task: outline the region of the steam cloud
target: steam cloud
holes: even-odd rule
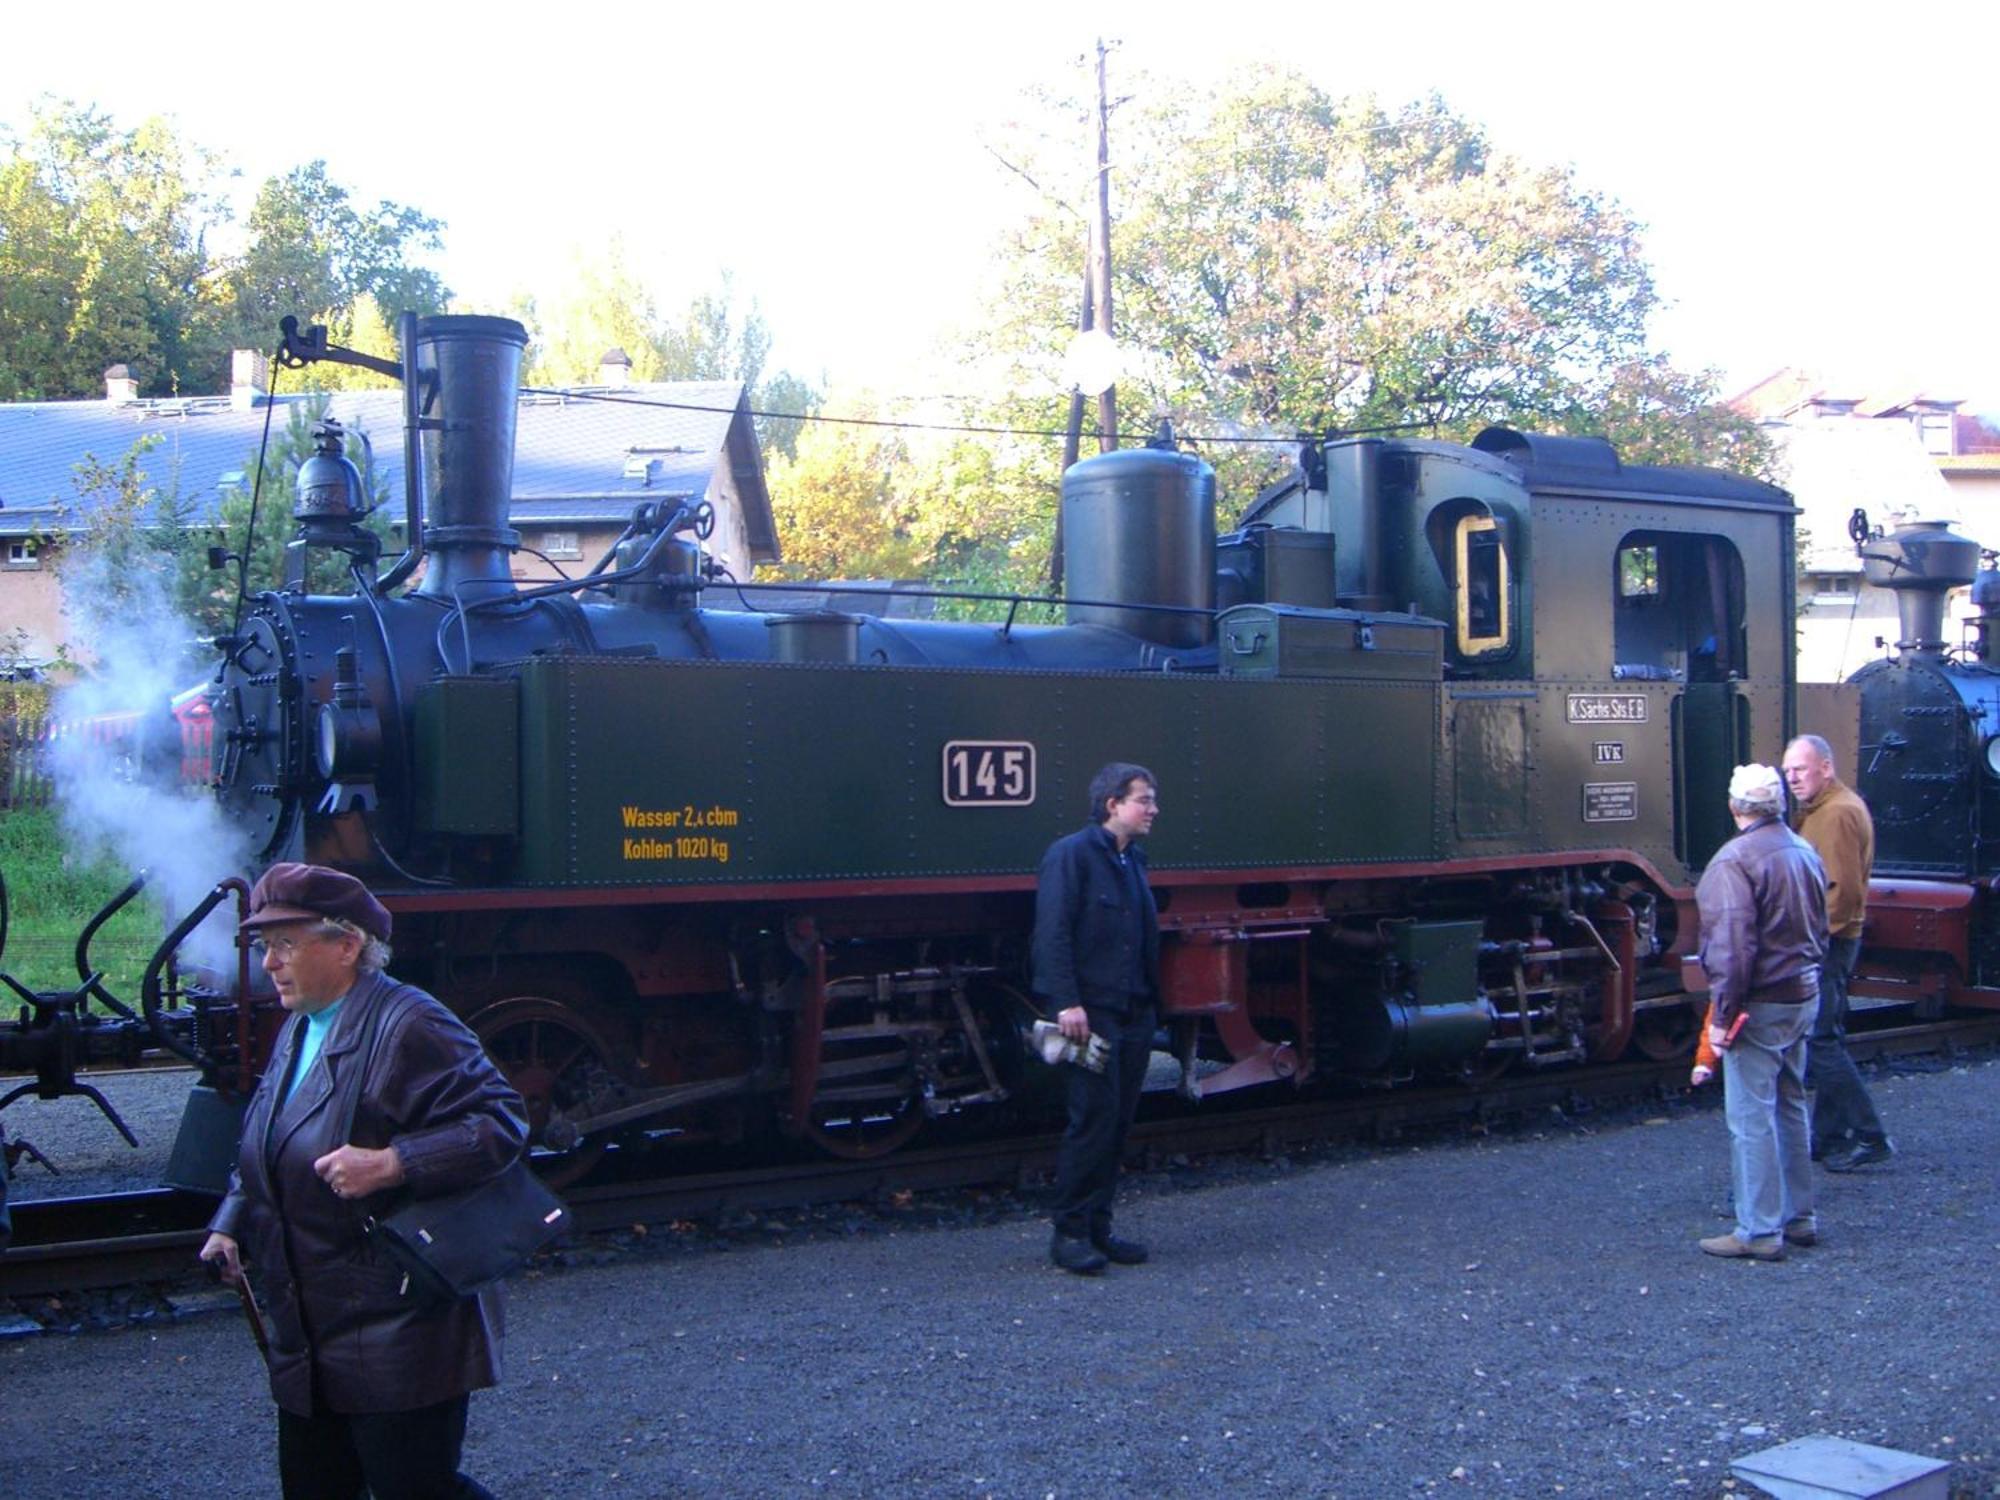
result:
[[[65,579],[66,608],[85,650],[96,657],[97,671],[59,693],[56,712],[65,729],[52,747],[60,819],[73,851],[92,857],[109,857],[133,873],[148,872],[148,892],[160,901],[172,925],[208,895],[217,880],[249,870],[252,849],[246,837],[229,825],[205,787],[185,784],[180,774],[181,739],[169,707],[173,696],[199,683],[204,670],[192,625],[175,612],[164,576],[121,569],[114,580],[109,563],[91,559]],[[225,973],[234,969],[234,903],[225,902],[190,936],[183,958]],[[103,735],[107,718],[128,719],[136,713],[137,722],[112,739]]]

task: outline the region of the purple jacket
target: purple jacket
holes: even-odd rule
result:
[[[210,1229],[237,1238],[270,1334],[269,1375],[274,1398],[282,1408],[309,1416],[315,1390],[328,1409],[344,1413],[405,1411],[438,1403],[497,1382],[504,1306],[498,1287],[439,1308],[405,1294],[401,1274],[371,1243],[363,1227],[368,1215],[392,1212],[405,1200],[444,1194],[480,1182],[518,1158],[527,1141],[524,1106],[466,1026],[429,994],[376,974],[363,976],[344,1000],[318,1060],[282,1107],[276,1104],[303,1029],[303,1017],[289,1017],[247,1111],[237,1172]],[[347,1098],[359,1090],[350,1143],[371,1148],[393,1145],[404,1162],[405,1185],[358,1201],[341,1200],[313,1173],[312,1162],[344,1142],[335,1139]],[[384,1008],[370,1076],[361,1079],[363,1023],[373,1008]]]
[[[1747,1002],[1800,1003],[1816,998],[1827,938],[1826,883],[1820,862],[1812,847],[1774,816],[1750,825],[1716,852],[1703,874],[1696,890],[1701,932],[1700,954],[1714,1006],[1713,1023],[1726,1028]]]

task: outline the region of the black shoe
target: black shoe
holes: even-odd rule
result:
[[[1851,1172],[1860,1167],[1889,1160],[1895,1152],[1893,1143],[1885,1137],[1875,1141],[1859,1140],[1849,1149],[1827,1155],[1823,1163],[1827,1170],[1839,1173]]]
[[[1097,1275],[1103,1272],[1107,1263],[1106,1257],[1084,1239],[1057,1234],[1052,1238],[1050,1256],[1053,1264],[1062,1269],[1081,1275]]]
[[[1091,1244],[1109,1261],[1121,1265],[1136,1265],[1145,1263],[1150,1257],[1145,1244],[1121,1238],[1107,1232],[1100,1236],[1092,1236]]]

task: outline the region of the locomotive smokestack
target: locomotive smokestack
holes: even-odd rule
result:
[[[415,364],[423,429],[423,483],[429,563],[417,593],[442,599],[468,601],[514,590],[509,558],[520,542],[519,533],[508,525],[520,365],[528,334],[522,324],[510,319],[482,316],[435,316],[418,319]]]
[[[1944,650],[1943,624],[1946,596],[1951,589],[1973,583],[1979,559],[1978,544],[1951,531],[1948,521],[1918,521],[1900,527],[1888,537],[1869,540],[1860,549],[1866,582],[1896,592],[1899,615],[1898,651],[1935,654]]]

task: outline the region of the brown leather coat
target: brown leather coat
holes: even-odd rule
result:
[[[375,1250],[364,1230],[368,1215],[390,1212],[409,1198],[434,1196],[475,1184],[512,1162],[525,1147],[524,1106],[465,1025],[425,992],[375,974],[363,976],[344,1000],[316,1060],[281,1109],[275,1105],[303,1033],[303,1016],[289,1017],[247,1111],[237,1173],[210,1229],[236,1238],[270,1329],[269,1373],[274,1398],[284,1409],[309,1416],[315,1392],[327,1409],[349,1413],[411,1410],[454,1398],[498,1380],[504,1304],[498,1287],[441,1308],[420,1303],[402,1291],[402,1274]],[[312,1162],[342,1144],[396,1148],[407,1178],[403,1186],[356,1201],[341,1200],[313,1171]],[[362,1080],[364,1025],[373,1008],[383,1010],[370,1076]],[[358,1090],[350,1142],[335,1140],[348,1097]]]
[[[1778,819],[1771,816],[1738,833],[1713,855],[1696,888],[1701,934],[1700,958],[1710,985],[1713,1024],[1727,1028],[1746,1002],[1800,1003],[1817,998],[1819,969],[1827,944],[1825,877],[1813,848]]]

